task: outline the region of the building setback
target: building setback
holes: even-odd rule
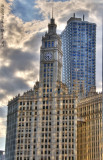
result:
[[[91,87],[94,86],[95,86],[95,74],[96,62],[95,58],[96,46],[96,24],[85,21],[84,20],[84,15],[83,18],[83,22],[81,18],[76,18],[74,13],[74,17],[72,17],[68,20],[67,25],[63,32],[61,34],[62,43],[63,55],[63,68],[62,81],[68,86],[69,92],[69,93],[73,93],[78,94],[78,91],[80,94],[83,90],[85,96],[88,92],[89,92]]]
[[[50,23],[48,26],[48,31],[42,39],[42,44],[40,54],[40,81],[36,83],[33,89],[25,93],[21,96],[19,95],[8,103],[7,129],[6,144],[6,160],[69,160],[77,160],[77,106],[76,98],[72,95],[68,95],[68,89],[65,84],[61,83],[62,63],[62,58],[61,41],[59,37],[56,32],[56,25],[54,19],[52,18]]]

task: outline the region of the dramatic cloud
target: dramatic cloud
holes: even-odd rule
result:
[[[15,15],[17,16],[24,21],[27,21],[25,22],[30,21],[31,21],[35,19],[38,20],[42,20],[43,19],[42,15],[39,11],[39,7],[38,9],[34,7],[36,6],[36,0],[29,0],[29,4],[28,1],[28,0],[23,1],[21,0],[15,0],[14,2],[13,0],[11,12]]]

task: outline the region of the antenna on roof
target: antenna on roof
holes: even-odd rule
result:
[[[52,20],[53,18],[53,0],[52,1]]]
[[[52,6],[52,20],[53,18],[53,4]]]
[[[85,17],[83,13],[83,22]]]

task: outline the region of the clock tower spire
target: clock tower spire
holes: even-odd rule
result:
[[[50,24],[48,24],[48,34],[56,34],[56,29],[57,25],[55,23],[55,19],[53,17],[53,6],[52,9],[52,17],[50,21]]]
[[[52,20],[53,18],[53,5],[52,7]]]

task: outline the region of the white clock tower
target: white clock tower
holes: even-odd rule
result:
[[[61,41],[59,35],[57,35],[56,30],[57,25],[55,24],[55,20],[52,18],[50,22],[50,24],[48,24],[48,34],[47,32],[43,38],[42,36],[42,44],[40,54],[40,80],[42,87],[49,87],[47,88],[51,90],[52,93],[52,89],[54,85],[55,86],[56,83],[54,82],[61,81],[62,64],[62,58]],[[44,91],[45,93],[45,90]]]

